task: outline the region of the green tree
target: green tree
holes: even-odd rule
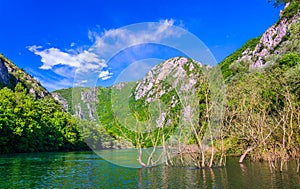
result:
[[[295,53],[287,53],[289,54],[285,54],[279,61],[279,65],[283,68],[289,68],[293,67],[299,63],[300,63],[300,57]]]
[[[62,106],[51,97],[50,96],[39,99],[36,99],[28,93],[27,89],[19,82],[13,90],[6,88],[0,89],[0,153],[29,152],[68,150],[73,150],[79,147],[85,149],[87,148],[83,143],[82,138],[80,135],[76,121],[69,113],[64,112]]]

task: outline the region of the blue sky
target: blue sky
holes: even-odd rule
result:
[[[275,8],[265,0],[257,0],[240,2],[235,0],[221,1],[209,1],[193,0],[177,1],[157,0],[121,1],[111,0],[107,1],[99,0],[60,0],[44,1],[30,0],[26,1],[12,0],[0,0],[0,18],[1,22],[0,37],[0,52],[9,58],[18,66],[24,69],[35,77],[50,91],[73,86],[75,73],[79,70],[89,73],[91,69],[97,70],[97,84],[105,86],[111,85],[118,78],[116,73],[124,73],[124,69],[131,70],[139,70],[142,74],[154,65],[153,60],[166,58],[177,53],[169,48],[169,56],[163,55],[162,48],[152,47],[149,55],[150,61],[146,60],[147,64],[140,62],[138,58],[131,59],[133,67],[127,68],[130,63],[122,64],[118,61],[110,61],[100,56],[110,47],[106,45],[114,39],[135,39],[141,35],[128,37],[129,34],[119,29],[128,25],[145,22],[155,22],[172,26],[180,27],[193,34],[205,44],[218,62],[233,52],[251,38],[261,35],[266,29],[278,20],[280,8]],[[120,53],[119,58],[126,54],[132,54],[137,49],[132,48]],[[146,52],[145,47],[139,46],[137,55]],[[143,34],[148,35],[149,30],[145,30]],[[107,37],[108,42],[102,38]],[[158,49],[159,52],[153,52]]]

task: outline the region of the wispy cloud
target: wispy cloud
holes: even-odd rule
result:
[[[27,68],[26,70],[38,81],[48,90],[51,91],[64,88],[68,88],[72,86],[73,86],[74,78],[74,72],[68,74],[66,78],[64,75],[66,74],[58,74],[58,70],[57,72],[55,69],[53,74],[52,71],[46,70],[40,70],[42,71],[35,70],[32,68]],[[60,68],[57,69],[62,71],[62,70],[66,68],[64,67]]]
[[[102,57],[109,58],[108,56],[114,55],[116,53],[121,49],[127,48],[136,45],[146,43],[160,43],[164,39],[172,37],[180,36],[182,34],[177,30],[171,29],[174,24],[175,20],[171,19],[167,20],[162,20],[158,23],[150,23],[131,25],[123,28],[106,30],[101,34],[99,35],[95,33],[89,33],[90,38],[92,35],[95,40],[94,45],[89,49]]]
[[[70,78],[74,78],[75,73],[76,69],[76,68],[68,66],[56,66],[54,67],[53,67],[52,71],[58,75],[63,77]]]
[[[74,47],[76,44],[77,43],[72,42],[70,45],[70,47]]]

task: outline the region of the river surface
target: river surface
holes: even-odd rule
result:
[[[257,163],[246,162],[241,167],[237,162],[237,158],[228,158],[226,167],[209,169],[198,169],[183,167],[171,167],[159,166],[151,168],[141,168],[137,169],[121,167],[108,162],[92,152],[70,152],[66,153],[38,153],[10,155],[0,155],[0,188],[98,188],[193,188],[293,188],[300,188],[300,174],[296,172],[296,163],[292,162],[288,165],[288,171],[281,173],[279,172],[271,173],[267,163],[255,162]]]

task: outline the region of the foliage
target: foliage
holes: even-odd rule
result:
[[[295,158],[299,154],[300,144],[298,140],[299,126],[298,128],[299,120],[298,118],[300,110],[299,91],[298,89],[299,85],[299,74],[299,67],[295,67],[295,65],[299,58],[298,55],[291,53],[282,57],[275,68],[268,70],[246,74],[237,81],[230,83],[228,87],[228,91],[227,95],[228,103],[225,122],[226,126],[226,147],[228,152],[241,155],[249,153],[253,160],[261,159],[271,161],[280,160],[284,161],[289,158]],[[295,68],[287,70],[286,66]],[[296,75],[296,80],[294,79]]]
[[[109,134],[104,127],[94,121],[82,120],[80,120],[78,118],[77,122],[79,131],[83,141],[93,150],[111,149],[114,148],[126,148],[131,147],[130,144],[120,138],[116,139]]]
[[[300,9],[300,1],[298,0],[285,0],[285,3],[290,2],[290,4],[283,12],[282,17],[284,17],[288,19],[292,18]]]
[[[299,63],[300,63],[300,57],[295,53],[288,53],[290,54],[286,54],[279,60],[279,64],[282,68],[286,68],[287,69],[293,67]]]
[[[30,95],[28,95],[27,90],[20,82],[15,87],[14,91],[5,87],[0,90],[0,96],[1,100],[0,105],[0,153],[27,152],[55,151],[62,150],[74,150],[79,146],[83,147],[80,135],[76,124],[76,120],[69,114],[61,111],[61,107],[51,96],[36,100]]]
[[[229,79],[236,74],[235,70],[232,68],[230,68],[231,64],[235,61],[239,59],[238,58],[242,56],[242,54],[246,49],[253,50],[258,43],[259,43],[260,37],[256,37],[258,38],[254,38],[245,43],[244,45],[232,54],[227,57],[221,62],[220,62],[218,66],[219,66],[222,72],[224,79],[227,80]]]

